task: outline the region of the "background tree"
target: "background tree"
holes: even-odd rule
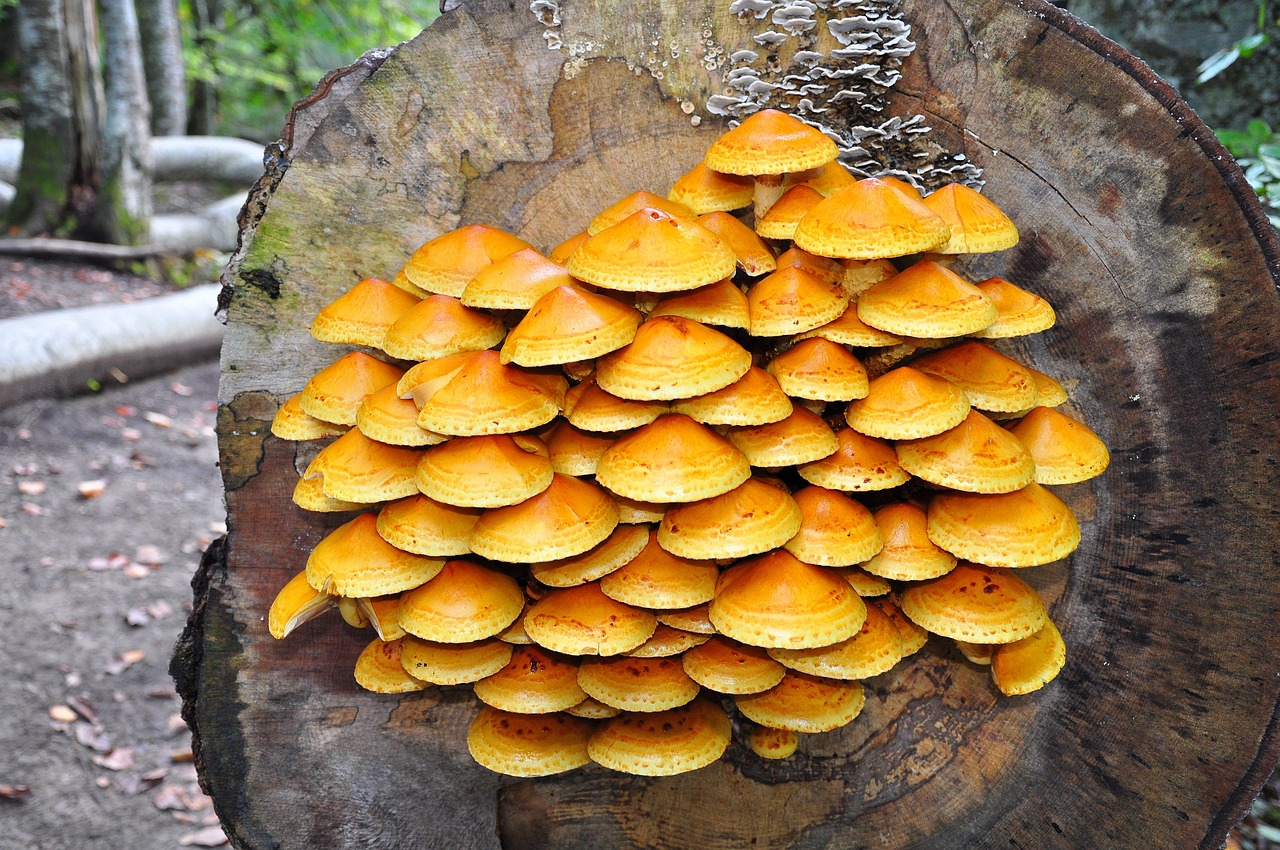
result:
[[[187,92],[181,29],[175,0],[136,0],[136,9],[148,98],[151,106],[151,132],[155,135],[181,135],[187,133]]]

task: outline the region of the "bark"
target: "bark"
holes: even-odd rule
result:
[[[137,13],[148,96],[151,106],[151,133],[158,136],[183,135],[187,130],[187,95],[180,26],[175,0],[137,0]]]
[[[18,42],[25,60],[22,64],[23,131],[28,155],[23,158],[15,183],[16,194],[5,218],[6,229],[22,234],[51,233],[63,235],[74,232],[92,204],[97,180],[97,147],[102,121],[102,93],[97,58],[97,28],[93,4],[85,0],[23,0],[18,15]]]
[[[211,135],[217,132],[217,92],[213,83],[205,80],[197,80],[193,82],[192,101],[188,122],[188,132],[192,135]],[[195,28],[195,48],[212,54],[218,48],[211,44],[211,36],[219,30],[221,25],[221,12],[219,0],[191,0],[191,10]]]
[[[94,234],[104,241],[116,244],[139,244],[148,238],[151,210],[150,109],[146,93],[137,20],[133,0],[103,0],[101,6],[104,20],[107,112],[103,137],[102,177],[93,220]]]

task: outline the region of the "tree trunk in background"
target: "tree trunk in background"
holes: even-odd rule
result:
[[[150,110],[142,64],[138,25],[133,0],[102,0],[107,105],[102,154],[102,177],[93,219],[94,235],[104,241],[116,244],[140,244],[148,237],[151,209]]]
[[[151,106],[151,132],[155,135],[183,135],[187,127],[187,96],[180,27],[175,0],[137,0],[136,7],[148,96]]]
[[[44,233],[67,235],[75,232],[92,207],[98,176],[96,165],[103,111],[103,97],[97,49],[97,24],[92,0],[22,0],[18,16],[18,41],[22,56],[22,93],[25,151],[16,185],[17,193],[7,212],[5,227],[23,236]]]
[[[1255,31],[1257,23],[1256,2],[1224,2],[1220,0],[1070,0],[1057,3],[1100,30],[1103,34],[1135,52],[1176,88],[1206,122],[1215,127],[1242,127],[1251,118],[1264,118],[1274,127],[1280,125],[1280,33],[1275,23],[1276,3],[1269,4],[1269,33],[1271,41],[1250,57],[1241,59],[1203,86],[1194,84],[1197,65],[1214,53]]]
[[[188,126],[188,132],[192,135],[212,135],[216,133],[216,118],[217,96],[216,89],[213,83],[205,80],[196,80],[193,85],[192,102]],[[195,29],[194,41],[197,49],[209,53],[216,51],[216,46],[209,47],[210,36],[220,28],[221,6],[219,0],[190,0],[190,7]]]

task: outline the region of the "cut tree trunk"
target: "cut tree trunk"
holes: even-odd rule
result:
[[[476,703],[465,688],[386,697],[360,691],[350,669],[367,636],[331,621],[310,623],[284,642],[269,637],[264,617],[275,594],[304,564],[311,546],[348,517],[303,513],[288,498],[311,450],[270,436],[274,410],[342,351],[309,338],[314,312],[362,277],[392,277],[417,245],[462,223],[494,223],[545,249],[584,227],[591,215],[637,187],[663,193],[727,125],[706,106],[736,65],[789,66],[797,43],[783,29],[828,50],[826,18],[890,6],[869,2],[795,17],[813,4],[724,2],[526,3],[465,0],[410,44],[331,75],[294,111],[274,168],[249,200],[245,247],[228,270],[219,435],[231,535],[208,554],[196,579],[195,609],[174,662],[203,782],[237,848],[745,848],[1218,848],[1278,758],[1280,520],[1274,447],[1280,439],[1280,246],[1238,171],[1210,132],[1145,66],[1070,16],[1039,0],[902,3],[917,49],[905,62],[884,117],[924,115],[933,145],[983,169],[987,192],[1022,228],[1017,248],[960,262],[970,279],[1001,275],[1045,296],[1058,308],[1058,326],[1015,347],[1020,358],[1070,386],[1069,407],[1111,445],[1113,467],[1096,481],[1058,489],[1082,520],[1083,542],[1070,559],[1023,572],[1046,598],[1069,646],[1068,666],[1050,687],[1027,697],[1000,699],[987,675],[937,640],[890,675],[869,680],[863,715],[840,731],[806,737],[792,759],[766,763],[737,741],[717,764],[673,779],[630,778],[592,766],[549,779],[500,778],[471,762],[464,739]],[[842,84],[834,79],[809,105],[840,111]]]

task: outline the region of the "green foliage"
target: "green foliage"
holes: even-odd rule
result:
[[[1273,131],[1268,123],[1258,118],[1249,122],[1244,130],[1217,130],[1217,136],[1237,160],[1248,181],[1263,202],[1272,225],[1280,230],[1280,132]]]
[[[1268,23],[1266,4],[1265,0],[1259,0],[1256,30],[1205,59],[1197,68],[1196,84],[1201,85],[1213,79],[1241,59],[1246,59],[1272,40],[1266,31]]]
[[[437,0],[350,0],[179,0],[184,36],[184,58],[189,79],[214,86],[218,97],[217,132],[265,141],[276,139],[291,103],[308,93],[317,81],[329,70],[349,64],[369,49],[393,46],[415,36],[438,15]]]

